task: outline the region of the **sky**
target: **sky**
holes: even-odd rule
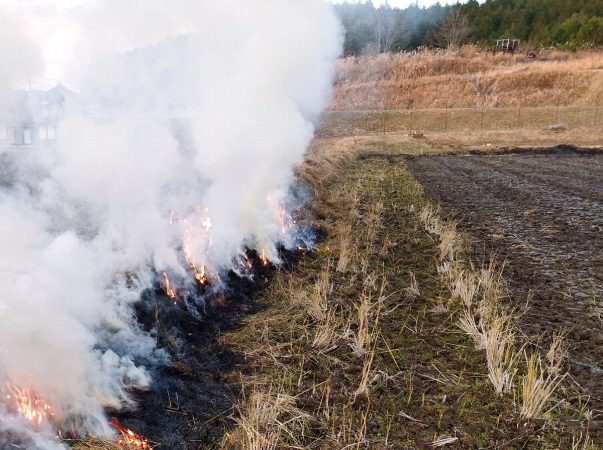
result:
[[[45,62],[45,73],[34,74],[29,81],[34,88],[48,88],[62,82],[73,87],[73,81],[65,71],[66,55],[72,54],[74,50],[74,45],[78,40],[78,32],[70,21],[70,15],[79,7],[90,4],[95,0],[0,0],[0,8],[11,10],[24,22],[32,38],[38,43]],[[437,0],[372,0],[376,6],[388,2],[391,6],[406,7],[416,2],[421,6],[428,6],[437,2]],[[340,3],[345,0],[329,0],[334,3]],[[440,0],[443,5],[448,0]]]
[[[404,8],[409,6],[412,4],[417,3],[421,6],[429,6],[434,4],[438,2],[438,0],[373,0],[373,5],[378,6],[387,2],[390,6]],[[450,1],[444,0],[440,0],[440,4],[456,3],[456,0]],[[334,3],[342,3],[346,0],[330,0]],[[349,2],[351,0],[347,0]]]

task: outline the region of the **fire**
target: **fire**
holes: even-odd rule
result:
[[[175,300],[177,299],[177,295],[175,290],[171,287],[169,278],[166,272],[162,272],[163,280],[163,285],[164,291],[170,300]]]
[[[46,421],[48,421],[54,414],[52,407],[43,399],[29,389],[9,385],[8,388],[10,392],[7,396],[7,399],[14,401],[14,406],[18,414],[26,420],[39,427]]]
[[[278,207],[278,213],[277,217],[280,230],[283,235],[287,234],[291,229],[295,226],[296,222],[292,217],[286,210],[284,206],[280,205]]]
[[[111,418],[111,423],[118,431],[121,435],[120,440],[119,438],[118,443],[123,449],[130,450],[152,450],[152,448],[146,439],[132,430],[125,428],[115,417]]]
[[[190,231],[187,230],[184,234],[182,247],[185,258],[187,263],[191,269],[193,273],[194,277],[201,286],[205,286],[208,282],[208,278],[206,272],[205,265],[198,265],[194,259],[191,247],[192,237]],[[207,217],[206,220],[201,224],[207,231],[211,227],[211,223]]]
[[[269,264],[269,260],[267,259],[266,254],[264,249],[263,248],[260,257],[261,262],[263,266],[267,266]]]

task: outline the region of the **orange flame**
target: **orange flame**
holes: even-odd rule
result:
[[[126,428],[114,417],[111,418],[111,423],[118,431],[121,435],[120,440],[119,438],[118,443],[123,449],[130,450],[152,450],[152,448],[146,439],[133,431]]]
[[[269,264],[269,260],[267,259],[266,254],[264,249],[263,248],[260,257],[260,259],[262,263],[263,266],[267,266]]]
[[[170,300],[175,300],[177,299],[177,295],[175,291],[170,285],[170,281],[168,276],[166,272],[162,272],[163,280],[163,285],[164,291]]]
[[[183,239],[183,243],[182,247],[185,257],[187,263],[191,269],[195,278],[199,284],[203,286],[207,284],[208,280],[206,273],[205,267],[204,265],[198,266],[193,256],[191,247],[191,243],[192,239],[190,231],[187,230],[184,234]],[[207,217],[207,223],[203,222],[206,229],[207,231],[211,227],[211,223]]]
[[[46,421],[50,419],[54,414],[52,407],[43,399],[27,388],[21,388],[9,385],[8,387],[10,394],[6,397],[13,400],[18,414],[30,422],[39,427]]]

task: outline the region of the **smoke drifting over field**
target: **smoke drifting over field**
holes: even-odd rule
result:
[[[131,404],[127,387],[144,387],[152,381],[149,368],[168,358],[155,344],[154,338],[137,327],[132,306],[162,273],[193,284],[205,275],[213,287],[219,286],[220,275],[229,270],[239,271],[245,248],[254,249],[276,262],[278,245],[296,245],[296,230],[287,213],[294,166],[300,162],[314,131],[313,124],[331,94],[332,60],[340,54],[340,28],[329,5],[320,0],[198,1],[129,1],[105,0],[73,12],[81,37],[69,69],[81,78],[81,93],[58,126],[56,145],[11,155],[16,160],[17,182],[0,187],[0,283],[0,389],[7,400],[0,403],[0,446],[19,435],[35,448],[63,448],[54,437],[58,427],[107,436],[112,432],[104,412],[107,407],[118,409]],[[26,80],[39,66],[35,47],[17,26],[0,14],[0,46],[12,63],[0,67],[0,118],[6,117],[10,90]],[[17,400],[23,392],[50,405],[32,419],[24,416]]]

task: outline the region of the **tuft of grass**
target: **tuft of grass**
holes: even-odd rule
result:
[[[328,297],[332,290],[332,285],[330,281],[330,269],[328,265],[324,269],[320,271],[314,284],[309,292],[303,292],[296,291],[294,287],[292,287],[292,296],[296,299],[295,303],[301,304],[306,309],[309,316],[316,321],[321,322],[326,320],[328,308]]]
[[[566,332],[562,331],[554,334],[550,347],[545,356],[547,363],[547,367],[549,372],[556,375],[561,374],[563,366],[568,357],[568,347],[565,340]]]
[[[463,308],[460,316],[458,320],[458,324],[460,329],[464,331],[474,342],[476,350],[482,350],[486,349],[486,336],[482,329],[478,324],[478,321],[473,313],[467,308]]]
[[[302,436],[305,423],[309,420],[309,416],[296,407],[296,402],[295,398],[282,392],[282,386],[275,392],[270,388],[263,392],[259,386],[253,386],[253,393],[237,407],[237,414],[234,420],[236,425],[234,429],[226,434],[223,440],[221,448],[225,450],[275,450],[283,447],[289,439],[295,443],[297,435]]]
[[[511,391],[514,387],[513,380],[518,369],[516,364],[517,356],[514,349],[515,334],[512,315],[503,311],[498,310],[492,316],[484,328],[486,357],[488,369],[488,377],[495,389],[496,393],[501,394]]]
[[[582,435],[582,434],[578,437],[574,436],[572,441],[572,445],[571,450],[601,450],[602,447],[598,446],[594,441],[588,434]]]
[[[336,269],[338,273],[339,272],[343,273],[347,271],[351,256],[352,236],[352,225],[348,223],[349,224],[342,225],[339,229],[339,257]]]
[[[453,299],[459,299],[465,308],[470,308],[474,305],[474,300],[478,292],[480,285],[479,279],[473,271],[458,271],[453,282],[452,291]]]
[[[324,320],[320,322],[316,328],[315,334],[312,343],[312,348],[319,349],[328,349],[332,347],[337,339],[337,321],[336,317],[337,313],[334,309],[330,309],[325,315]]]
[[[558,373],[548,372],[543,366],[541,357],[537,354],[533,354],[526,358],[527,372],[521,382],[521,395],[520,416],[524,419],[542,419],[551,408],[546,409],[555,391],[566,376]]]
[[[74,450],[125,450],[121,446],[116,443],[115,442],[97,438],[93,438],[88,440],[79,442],[73,445],[72,448]]]
[[[409,285],[405,290],[406,295],[409,299],[413,300],[419,297],[420,297],[421,293],[416,278],[415,273],[411,271],[409,276],[410,280]]]
[[[355,330],[352,334],[352,341],[350,345],[354,353],[358,356],[363,357],[370,352],[378,333],[378,326],[381,310],[383,303],[383,292],[385,288],[385,279],[382,280],[381,289],[376,295],[374,283],[369,277],[365,282],[364,288],[360,296],[360,301],[354,305],[355,311]]]

